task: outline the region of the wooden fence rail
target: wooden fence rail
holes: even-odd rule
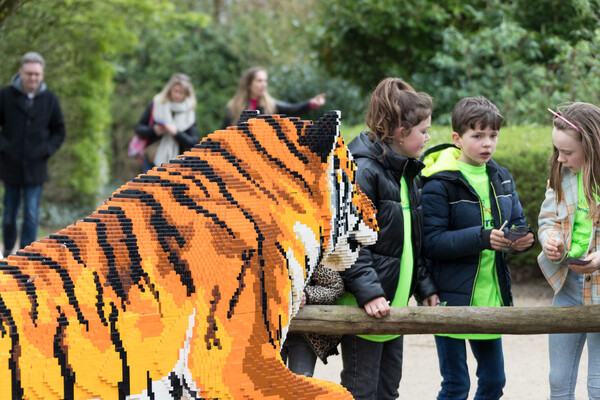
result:
[[[389,316],[379,319],[368,316],[364,310],[357,307],[312,305],[303,307],[291,322],[290,331],[303,331],[336,334],[415,334],[456,333],[490,333],[524,335],[531,334],[590,332],[600,332],[600,306],[553,307],[549,306],[539,307],[403,307],[393,308]]]

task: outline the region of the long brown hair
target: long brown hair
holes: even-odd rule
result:
[[[235,95],[227,104],[227,111],[231,117],[232,125],[236,124],[243,110],[247,108],[250,102],[250,87],[257,73],[261,71],[267,72],[264,67],[257,66],[247,69],[240,78],[237,91]],[[257,106],[263,109],[265,114],[272,114],[276,112],[275,100],[266,90],[259,100]]]
[[[576,126],[580,130],[576,130],[570,125],[559,117],[554,118],[553,123],[555,128],[563,131],[577,140],[582,145],[584,153],[584,164],[582,168],[582,178],[585,197],[590,210],[588,217],[593,218],[599,210],[596,205],[595,195],[600,195],[599,185],[600,179],[600,108],[594,105],[588,103],[578,102],[570,105],[560,110],[559,114],[564,118]],[[557,202],[561,200],[563,196],[563,192],[561,184],[562,176],[561,169],[562,165],[558,160],[559,153],[557,148],[553,146],[553,152],[549,162],[550,168],[550,173],[549,186],[554,190]]]
[[[373,142],[377,136],[384,143],[391,143],[396,130],[401,126],[404,127],[407,133],[414,127],[431,115],[433,108],[433,100],[429,95],[423,92],[417,92],[406,82],[399,78],[393,78],[389,77],[382,80],[371,94],[369,106],[365,121],[370,130],[369,137]]]

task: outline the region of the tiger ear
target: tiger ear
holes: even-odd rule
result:
[[[255,118],[258,116],[259,112],[258,110],[244,110],[241,114],[239,120],[238,119],[238,124],[240,124],[246,122],[250,119]]]
[[[339,123],[341,115],[341,112],[337,110],[327,112],[319,120],[312,124],[307,126],[306,130],[304,135],[300,137],[298,142],[300,145],[308,147],[311,151],[320,156],[322,162],[325,163],[333,149],[334,144],[339,134]]]

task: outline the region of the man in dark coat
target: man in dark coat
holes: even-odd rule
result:
[[[47,89],[43,80],[45,61],[38,53],[29,52],[22,57],[20,71],[13,76],[11,85],[5,87],[0,90],[0,178],[4,183],[4,210],[2,224],[5,256],[11,253],[17,238],[17,216],[22,196],[24,205],[23,220],[19,248],[25,247],[36,239],[38,223],[38,213],[43,184],[48,179],[47,160],[60,148],[65,136],[65,125],[60,105],[57,96]]]

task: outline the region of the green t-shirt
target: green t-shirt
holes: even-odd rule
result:
[[[400,183],[401,207],[402,205],[404,235],[403,248],[400,264],[399,281],[391,307],[405,307],[408,303],[414,268],[412,237],[412,230],[408,187],[403,176]],[[382,342],[394,339],[402,335],[356,335],[362,338],[377,342]],[[350,293],[346,292],[336,304],[341,305],[350,305],[357,306],[356,298]]]
[[[497,277],[495,261],[495,251],[485,249],[480,254],[480,259],[471,302],[471,306],[488,306],[498,307],[502,305]],[[462,162],[458,162],[459,168],[461,172],[474,189],[479,197],[481,206],[483,213],[483,219],[482,224],[485,229],[493,229],[494,225],[493,216],[491,211],[490,188],[489,178],[486,171],[486,166],[473,166]],[[495,334],[450,334],[440,336],[447,336],[458,339],[495,339],[501,337],[501,335]]]
[[[586,256],[590,243],[592,231],[592,221],[588,218],[589,212],[589,206],[585,197],[582,179],[582,172],[578,172],[578,202],[573,229],[570,249],[567,256],[578,258],[582,256]]]

